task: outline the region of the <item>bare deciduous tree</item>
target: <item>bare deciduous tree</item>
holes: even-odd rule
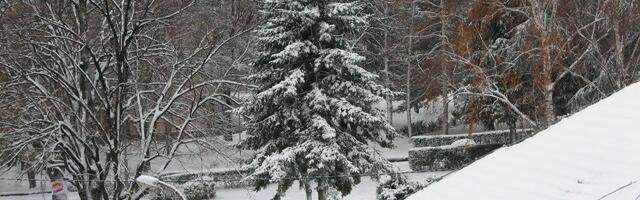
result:
[[[239,104],[231,95],[219,88],[236,86],[252,87],[227,77],[210,74],[213,67],[223,72],[238,66],[235,62],[241,60],[245,53],[227,54],[233,60],[230,65],[220,66],[215,62],[231,42],[249,32],[251,26],[239,26],[232,30],[207,27],[207,23],[199,24],[179,24],[184,20],[206,13],[193,9],[203,2],[189,1],[118,1],[77,0],[73,1],[15,1],[6,13],[13,15],[11,22],[3,23],[4,48],[0,54],[0,66],[8,78],[10,90],[19,92],[25,103],[17,120],[3,122],[4,138],[17,138],[2,148],[3,165],[8,165],[28,149],[36,151],[38,170],[55,163],[70,176],[74,185],[78,188],[82,199],[140,199],[132,195],[138,187],[131,180],[149,170],[151,161],[162,159],[164,163],[151,171],[158,173],[167,168],[182,145],[190,143],[208,143],[202,139],[203,125],[195,122],[211,114],[208,108],[216,105],[232,108]],[[156,144],[159,140],[159,126],[170,127],[174,132],[166,135],[165,151],[160,151]],[[132,143],[140,151],[139,158],[126,157]],[[248,45],[233,48],[246,49]],[[131,170],[129,164],[136,165]]]

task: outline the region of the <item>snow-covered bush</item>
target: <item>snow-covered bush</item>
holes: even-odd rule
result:
[[[216,193],[215,190],[215,184],[214,179],[208,176],[204,176],[193,180],[188,181],[185,183],[177,186],[185,195],[187,199],[192,200],[202,200],[213,199]],[[160,188],[151,191],[148,193],[152,194],[151,199],[154,200],[170,200],[179,199],[179,196],[173,191],[169,189],[164,188]]]
[[[168,200],[179,199],[180,197],[173,191],[172,190],[159,188],[160,189],[153,189],[149,191],[148,192],[149,196],[151,200]]]
[[[397,179],[393,179],[388,177],[380,180],[380,183],[377,188],[377,200],[402,200],[424,187],[425,186],[421,184],[416,182],[407,182],[405,178]]]
[[[328,192],[327,200],[343,200],[343,197],[341,192],[335,188],[331,187],[329,187]]]
[[[205,176],[198,179],[190,181],[182,185],[181,187],[184,192],[185,196],[190,200],[200,200],[211,199],[215,197],[215,186],[214,179],[208,176]]]

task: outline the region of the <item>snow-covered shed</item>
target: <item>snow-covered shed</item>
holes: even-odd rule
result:
[[[414,194],[407,200],[496,200],[507,199],[530,200],[553,200],[557,199],[568,200],[640,200],[640,136],[640,83],[637,83],[563,120],[517,145],[502,148]]]

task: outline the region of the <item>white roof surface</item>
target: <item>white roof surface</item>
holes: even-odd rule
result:
[[[510,199],[527,200],[596,200],[601,198],[605,200],[640,200],[640,127],[640,84],[636,83],[566,119],[565,119],[519,144],[499,149],[495,152],[452,174],[409,197],[407,200],[504,200]]]

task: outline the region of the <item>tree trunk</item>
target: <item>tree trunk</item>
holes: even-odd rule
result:
[[[413,39],[413,34],[412,30],[414,21],[415,13],[415,3],[416,2],[412,1],[411,6],[411,19],[409,30],[408,54],[409,54],[407,62],[406,75],[406,108],[408,135],[410,138],[412,135],[412,131],[411,106],[411,71],[413,55],[412,47]]]
[[[446,135],[448,134],[449,124],[449,107],[448,102],[449,104],[448,97],[448,90],[446,86],[443,86],[443,92],[442,96],[443,106],[443,110],[441,118],[441,123],[442,129],[441,127],[442,133],[440,134]]]
[[[443,135],[447,135],[449,126],[449,116],[448,93],[449,93],[447,85],[448,78],[447,63],[442,61],[442,83],[441,82],[442,92],[443,110],[441,118],[441,130]],[[440,5],[441,29],[441,35],[442,51],[449,51],[449,44],[446,39],[447,37],[447,27],[449,26],[449,22],[446,8],[444,0],[440,0]],[[443,61],[446,61],[444,52],[441,52],[442,60]]]
[[[619,22],[616,22],[614,26],[615,44],[615,59],[617,70],[618,75],[619,79],[615,80],[614,80],[617,87],[617,89],[621,89],[627,81],[628,77],[630,77],[628,73],[626,71],[624,60],[624,45],[622,41],[622,36],[621,38],[620,33]]]
[[[410,66],[407,66],[407,83],[406,102],[406,106],[407,126],[407,133],[410,138],[412,135],[412,118],[410,100],[411,102],[410,75]]]
[[[304,187],[306,195],[306,199],[308,200],[312,200],[313,198],[313,192],[309,181],[307,180],[305,180]]]
[[[544,127],[548,127],[553,124],[555,120],[555,116],[553,100],[553,88],[547,88],[545,95],[544,106]]]
[[[88,184],[88,188],[86,184],[79,183],[82,185],[76,185],[76,186],[78,190],[78,195],[81,200],[105,200],[109,199],[105,197],[104,196],[106,189],[100,189],[100,184],[97,184],[97,187],[93,187],[93,184]],[[87,181],[82,181],[85,182]]]
[[[29,182],[29,188],[36,188],[37,186],[36,179],[35,181],[36,175],[36,174],[34,170],[33,169],[29,169],[27,172],[27,174]]]
[[[388,123],[392,125],[393,121],[393,100],[392,96],[388,96],[384,99],[386,99],[386,115]],[[390,73],[389,70],[389,59],[385,53],[384,64],[384,69],[383,71],[385,79],[384,79],[386,87],[389,88],[391,87]]]
[[[231,118],[232,116],[227,107],[223,107],[223,112],[224,118],[223,123],[226,123],[222,126],[224,127],[231,126]],[[226,127],[223,131],[224,137],[223,135],[224,141],[230,142],[233,141],[233,131],[229,130],[228,131]],[[226,86],[223,92],[223,93],[228,96],[231,96],[231,89]],[[228,105],[232,105],[233,102],[230,99],[226,98],[225,99],[225,103]]]
[[[159,127],[155,130],[159,131],[158,133],[164,132],[164,150],[166,155],[170,155],[171,151],[173,147],[173,137],[177,137],[178,131],[174,127],[170,125],[170,121],[169,121],[171,117],[167,117],[168,119],[158,121],[157,123]],[[157,136],[161,136],[159,133]]]
[[[385,86],[390,89],[392,87],[390,70],[389,61],[389,31],[385,29],[384,33],[383,44],[384,69],[383,70],[384,76]],[[393,121],[393,100],[392,96],[387,96],[386,99],[387,108],[386,111],[387,119],[388,123],[392,125]],[[384,11],[384,17],[388,17],[388,11],[387,6],[385,6]]]
[[[328,198],[328,186],[325,180],[320,180],[318,181],[317,192],[318,196],[318,200],[327,200]]]
[[[388,96],[386,100],[387,114],[387,120],[390,125],[393,125],[393,100],[389,97]]]
[[[512,120],[514,121],[510,121],[507,123],[509,128],[509,142],[510,144],[514,144],[516,140],[517,129],[517,125],[516,120]]]
[[[33,188],[37,187],[37,182],[36,184],[35,178],[36,174],[34,170],[28,166],[27,162],[23,161],[20,161],[20,164],[21,170],[27,170],[27,175],[30,189]]]

